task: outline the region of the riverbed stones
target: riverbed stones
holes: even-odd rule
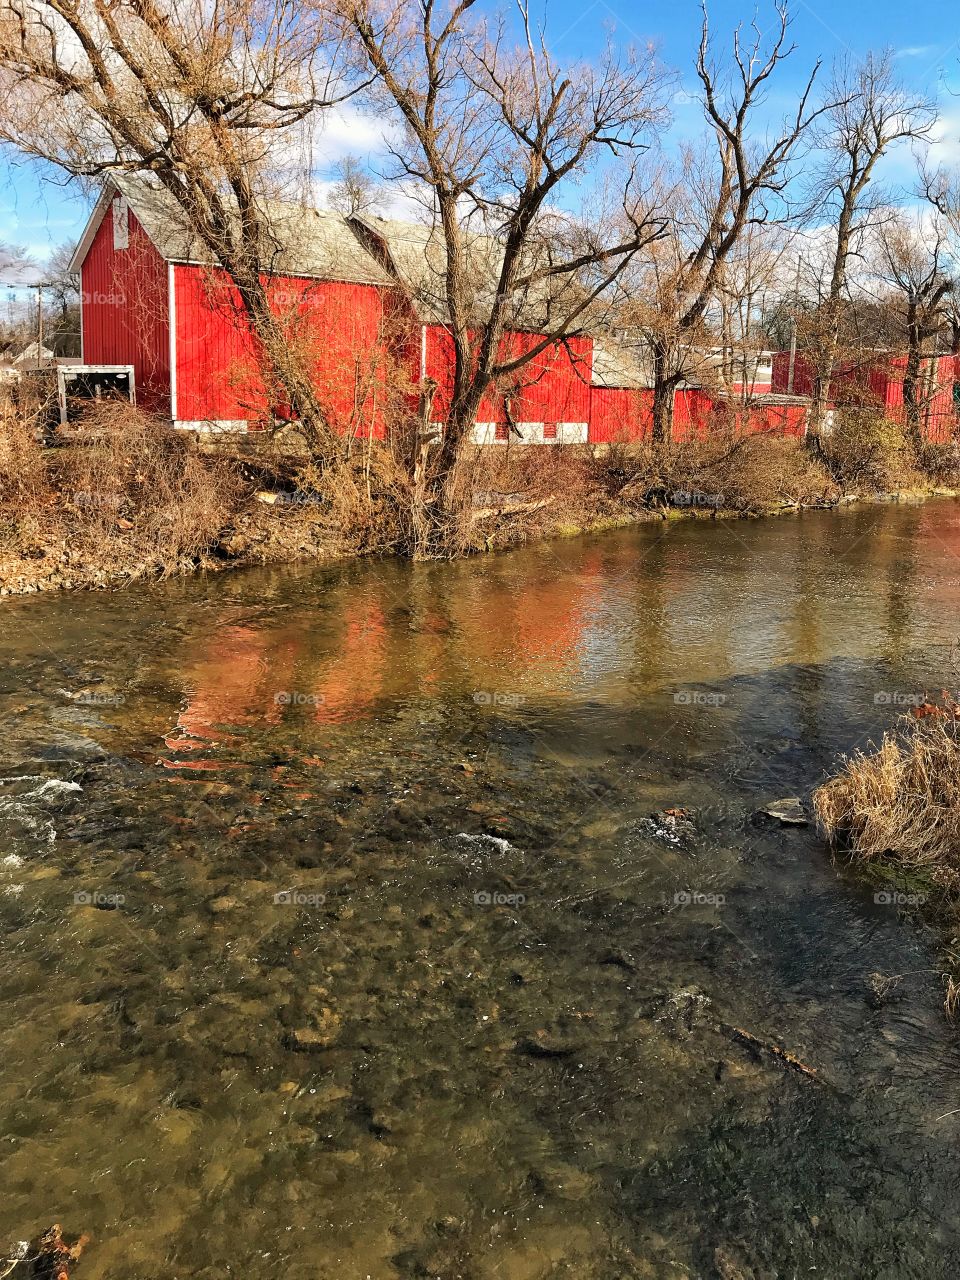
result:
[[[284,1036],[284,1045],[294,1051],[307,1053],[323,1051],[332,1047],[338,1041],[342,1019],[339,1014],[325,1006],[313,1020],[312,1025],[306,1025],[289,1030]]]
[[[686,808],[674,807],[651,813],[648,818],[641,820],[640,827],[644,832],[663,842],[676,846],[688,843],[696,837],[697,831],[692,819],[692,812]]]
[[[871,1008],[878,1009],[890,1004],[900,1002],[904,997],[904,992],[900,986],[900,975],[888,976],[875,972],[870,974],[867,980],[867,989],[865,995],[866,1002]]]
[[[234,897],[227,895],[214,898],[209,904],[209,910],[215,915],[222,915],[227,914],[235,910],[238,906],[238,900]]]

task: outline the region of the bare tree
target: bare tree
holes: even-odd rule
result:
[[[650,209],[636,173],[635,156],[649,144],[653,125],[664,117],[668,77],[650,49],[618,56],[609,48],[596,65],[561,66],[548,51],[521,0],[519,50],[504,22],[492,25],[473,20],[474,0],[461,0],[444,11],[432,0],[413,7],[400,0],[385,8],[367,0],[341,0],[342,27],[354,43],[365,70],[375,75],[376,100],[400,115],[405,135],[393,150],[399,174],[423,191],[442,252],[442,300],[452,347],[452,390],[441,443],[424,468],[425,500],[439,515],[461,502],[460,466],[482,399],[492,385],[508,382],[547,348],[585,330],[596,307],[638,251],[665,232],[665,221]],[[560,215],[558,207],[587,169],[604,162],[611,166],[607,190],[617,183],[619,199],[602,220]],[[519,348],[507,340],[511,330],[532,328],[528,316],[536,310],[538,339]]]
[[[830,246],[823,290],[810,349],[814,370],[810,433],[815,441],[819,438],[836,364],[852,260],[862,253],[866,235],[889,210],[890,196],[874,184],[878,162],[897,141],[926,138],[936,118],[935,107],[923,96],[911,94],[900,85],[894,73],[891,52],[869,55],[859,64],[842,63],[835,67],[828,93],[830,103],[817,125],[817,141],[824,165],[813,186],[811,207],[818,224],[830,227]]]
[[[55,247],[41,271],[44,287],[44,293],[50,312],[47,325],[48,343],[57,354],[80,356],[80,283],[78,275],[68,270],[76,247],[74,242],[67,241]]]
[[[923,445],[923,410],[930,397],[925,392],[923,375],[925,357],[938,354],[937,339],[946,322],[948,307],[955,289],[955,280],[952,272],[953,246],[946,221],[940,214],[928,217],[898,213],[880,226],[875,257],[875,272],[897,312],[906,344],[906,362],[903,380],[903,395],[907,424],[915,450],[919,453]]]
[[[24,277],[35,265],[23,247],[0,242],[0,279],[4,283],[21,283]]]
[[[795,47],[787,43],[789,20],[786,4],[777,4],[777,30],[769,42],[755,25],[751,42],[744,46],[740,27],[734,33],[731,63],[727,67],[714,56],[705,11],[696,65],[711,142],[703,149],[688,148],[669,196],[672,219],[670,240],[650,255],[648,273],[653,289],[652,305],[642,303],[636,316],[652,354],[654,441],[670,440],[676,388],[690,373],[690,362],[713,337],[710,312],[723,286],[726,270],[742,237],[750,228],[770,223],[783,214],[785,190],[790,180],[790,162],[803,135],[823,108],[811,109],[810,96],[819,65],[815,66],[799,95],[797,107],[769,139],[760,142],[754,135],[768,82]]]
[[[374,179],[358,158],[348,154],[337,164],[338,180],[327,194],[327,205],[348,218],[379,212],[381,194]]]
[[[0,116],[0,139],[73,175],[91,179],[124,172],[149,175],[177,203],[202,253],[225,272],[240,299],[243,313],[261,345],[268,371],[300,418],[305,432],[321,454],[332,444],[307,372],[294,358],[270,302],[265,276],[280,249],[270,221],[269,198],[279,178],[288,183],[303,154],[303,130],[316,112],[350,93],[336,70],[336,49],[321,18],[289,0],[215,0],[205,5],[179,0],[0,0],[0,93],[6,97]]]

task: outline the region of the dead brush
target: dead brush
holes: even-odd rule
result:
[[[470,460],[465,480],[472,501],[462,511],[459,542],[463,550],[505,545],[564,530],[584,528],[612,511],[601,465],[588,447],[576,446],[545,448],[541,445],[511,445],[502,449],[478,448]]]
[[[916,470],[913,452],[903,426],[885,417],[875,408],[864,406],[839,409],[831,432],[822,438],[822,458],[837,482],[845,491],[868,493],[920,487],[924,481]]]
[[[625,500],[653,506],[692,505],[695,499],[710,498],[717,508],[755,514],[780,504],[797,505],[827,500],[836,495],[836,487],[828,473],[811,458],[799,440],[767,434],[739,435],[727,428],[700,438],[660,445],[650,442],[611,453],[617,472],[625,476],[620,496]]]
[[[81,550],[100,562],[121,562],[129,573],[167,573],[207,552],[236,508],[246,488],[235,460],[221,456],[202,456],[192,439],[127,405],[106,405],[86,415],[74,447],[61,466],[60,487]]]
[[[908,868],[927,870],[945,891],[960,887],[960,722],[957,704],[945,695],[941,707],[928,703],[900,720],[875,749],[857,752],[843,762],[840,772],[814,792],[814,806],[820,830],[833,845],[843,847],[855,861],[889,858]]]
[[[0,506],[33,507],[48,504],[52,499],[53,490],[41,440],[41,431],[46,408],[38,398],[12,394],[9,390],[0,391]]]

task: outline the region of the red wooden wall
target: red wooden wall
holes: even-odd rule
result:
[[[546,348],[519,371],[511,398],[510,412],[515,422],[533,422],[554,425],[558,423],[590,423],[592,338],[578,337]],[[452,395],[453,375],[453,342],[444,326],[431,325],[426,327],[425,350],[425,374],[438,383],[431,416],[436,423],[446,421]],[[543,339],[538,335],[511,332],[503,339],[499,359],[510,359],[529,350]],[[507,421],[502,395],[491,392],[483,400],[477,414],[477,422],[502,424]]]
[[[653,392],[646,389],[611,388],[595,386],[591,389],[590,423],[589,438],[591,443],[633,442],[648,437],[652,429],[652,414]]]
[[[675,393],[673,439],[677,442],[702,437],[711,431],[729,425],[731,412],[738,432],[769,433],[798,437],[805,433],[806,406],[768,403],[762,393],[754,399],[747,415],[736,405],[732,410],[714,402],[706,392],[698,388],[681,388]],[[590,443],[635,442],[651,437],[653,391],[594,387],[591,398]]]
[[[272,305],[294,344],[301,344],[328,422],[337,431],[383,438],[385,432],[384,393],[392,372],[385,339],[383,297],[375,286],[329,282],[279,276],[268,279]],[[264,421],[273,409],[283,415],[284,405],[275,403],[262,378],[257,357],[257,343],[248,326],[237,293],[223,273],[203,267],[178,265],[174,268],[176,337],[176,416],[178,421]]]
[[[906,417],[903,395],[903,379],[906,357],[887,357],[882,364],[840,366],[832,381],[831,392],[838,404],[859,405],[873,408],[892,421],[905,423]],[[957,423],[953,384],[960,374],[960,362],[957,357],[942,355],[937,358],[935,372],[936,387],[927,405],[925,401],[925,382],[922,374],[920,391],[921,407],[927,438],[942,442],[950,440]],[[795,359],[793,384],[795,395],[810,395],[813,388],[813,369],[799,354]],[[786,391],[789,378],[789,352],[780,352],[774,356],[773,391]]]
[[[81,301],[84,362],[92,364],[134,364],[138,405],[166,417],[170,412],[170,377],[167,264],[153,246],[132,211],[128,210],[128,249],[114,249],[112,209],[108,211],[81,266]]]

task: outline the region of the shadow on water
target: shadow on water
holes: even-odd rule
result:
[[[18,603],[0,617],[0,689],[9,715],[0,763],[1,1125],[5,1148],[0,1237],[25,1238],[55,1219],[95,1237],[82,1274],[112,1280],[153,1276],[538,1278],[769,1275],[944,1277],[955,1273],[954,1181],[960,1051],[946,1022],[933,940],[832,864],[812,831],[756,822],[756,809],[784,795],[808,794],[838,753],[881,733],[908,698],[952,682],[960,520],[953,504],[737,525],[617,533],[460,565],[273,570],[83,598]],[[696,829],[672,841],[648,819],[669,805],[696,808]],[[879,999],[873,974],[899,980]]]

